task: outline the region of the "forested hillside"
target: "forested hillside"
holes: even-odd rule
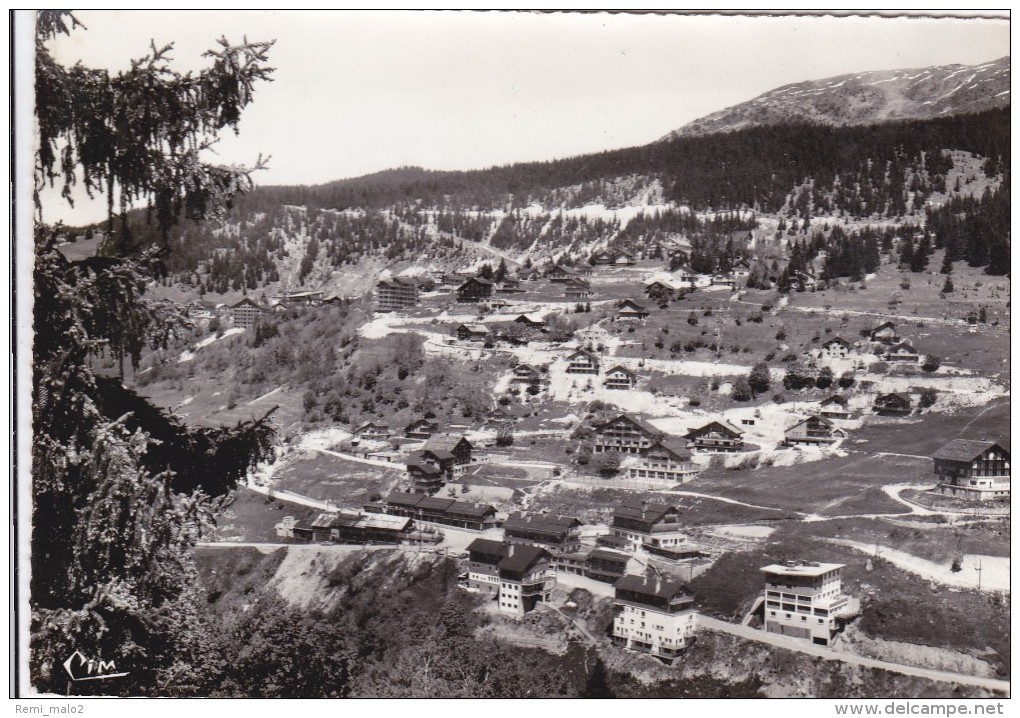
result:
[[[582,262],[598,250],[629,251],[644,257],[663,257],[682,249],[695,271],[715,271],[720,257],[735,257],[741,248],[726,246],[730,232],[760,228],[777,242],[814,242],[845,258],[872,232],[885,232],[890,222],[928,229],[930,248],[950,247],[950,257],[1000,274],[1008,270],[1009,108],[969,115],[844,128],[807,124],[758,127],[723,134],[677,138],[645,146],[547,162],[522,164],[468,172],[436,172],[407,168],[317,186],[263,187],[238,198],[222,222],[182,223],[171,232],[167,280],[197,294],[253,291],[264,288],[339,288],[334,272],[376,273],[379,267],[414,261],[453,270],[487,257],[507,256],[518,260],[563,257]],[[829,274],[853,277],[860,263],[832,261]],[[145,215],[136,213],[132,228],[136,239],[146,236]],[[369,257],[378,264],[361,265]]]

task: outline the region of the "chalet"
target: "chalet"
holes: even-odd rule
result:
[[[617,314],[617,318],[621,320],[643,320],[649,316],[649,312],[645,307],[630,299],[625,299],[618,305]]]
[[[565,297],[568,299],[586,299],[592,296],[591,284],[583,279],[570,279],[563,282]]]
[[[612,265],[615,261],[615,256],[611,253],[606,251],[602,251],[593,256],[591,260],[591,263],[596,266],[603,266]]]
[[[538,602],[549,602],[556,584],[555,574],[551,564],[551,555],[546,549],[532,545],[508,543],[506,547],[506,554],[497,565],[500,587],[497,599],[500,610],[521,617],[536,608]]]
[[[519,281],[534,281],[539,278],[539,272],[533,268],[525,268],[523,267],[517,270],[516,275]]]
[[[444,464],[444,470],[448,475],[449,479],[464,474],[472,462],[472,452],[474,448],[470,441],[461,435],[445,434],[435,434],[427,439],[421,450],[425,459],[440,462],[444,462],[452,458],[449,470]]]
[[[452,499],[427,496],[421,493],[409,493],[393,492],[381,502],[366,505],[366,511],[411,518],[416,521],[447,525],[467,529],[482,531],[496,526],[496,510],[490,505],[456,501]]]
[[[405,463],[407,475],[415,492],[431,495],[440,490],[447,480],[452,469],[452,458],[448,457],[444,459],[432,456],[427,459],[420,450],[410,454]]]
[[[623,467],[628,478],[661,481],[669,485],[679,484],[697,474],[698,470],[692,459],[692,454],[684,442],[670,439],[663,439],[652,444],[640,455],[626,460]]]
[[[640,571],[642,567],[632,555],[619,551],[602,547],[598,547],[588,553],[584,563],[584,575],[588,578],[606,583],[614,583],[628,573]]]
[[[489,411],[484,425],[487,427],[498,427],[510,423],[516,422],[517,418],[504,408],[498,406]]]
[[[693,597],[678,580],[660,576],[653,577],[634,575],[625,575],[614,584],[613,625],[613,644],[630,650],[649,654],[670,664],[685,651],[695,637],[697,617]]]
[[[822,356],[831,359],[840,359],[848,357],[853,350],[852,344],[838,336],[822,344]]]
[[[535,329],[542,329],[546,327],[546,322],[542,317],[534,314],[521,314],[512,321],[517,324],[521,324],[527,327]]]
[[[790,286],[796,291],[800,292],[812,290],[816,287],[817,282],[815,277],[809,273],[797,271],[790,278]]]
[[[599,374],[599,358],[595,355],[583,349],[579,349],[566,358],[568,364],[566,372],[573,374]]]
[[[308,291],[304,292],[290,293],[277,298],[288,305],[293,306],[320,306],[323,302],[324,291]]]
[[[621,252],[614,257],[612,263],[615,266],[632,266],[635,264],[635,260],[633,256],[625,252]]]
[[[490,337],[491,333],[489,329],[486,325],[479,323],[473,323],[471,324],[460,324],[455,330],[457,338],[462,341],[484,341]]]
[[[540,370],[527,364],[518,364],[513,370],[513,375],[511,379],[511,383],[518,383],[531,384],[540,383],[542,379],[542,374]]]
[[[525,291],[515,279],[506,278],[495,284],[495,291],[498,293],[502,293],[506,294],[511,293],[519,293]]]
[[[871,341],[886,344],[893,344],[900,340],[896,333],[896,325],[892,322],[885,322],[872,329],[869,336]]]
[[[233,326],[247,329],[253,327],[263,315],[266,309],[247,296],[229,307]]]
[[[726,286],[730,288],[735,288],[736,282],[734,278],[728,274],[718,273],[712,276],[711,283],[714,286]]]
[[[731,275],[737,280],[745,280],[750,274],[750,266],[746,260],[739,260],[731,265]]]
[[[355,429],[354,433],[357,438],[363,440],[385,440],[390,438],[392,433],[388,425],[372,422],[368,422]]]
[[[423,418],[409,424],[405,429],[404,434],[405,438],[418,439],[428,439],[438,431],[438,422]]]
[[[693,289],[701,280],[701,276],[689,267],[685,265],[682,265],[672,272],[673,279],[682,286],[686,285],[687,288]]]
[[[560,283],[578,279],[577,273],[558,264],[554,264],[545,274],[545,278],[552,282]]]
[[[660,301],[673,298],[676,290],[673,286],[663,281],[653,281],[645,285],[645,294],[654,301]]]
[[[479,302],[491,298],[493,291],[493,284],[491,281],[477,277],[471,277],[461,284],[457,289],[457,301],[462,303]]]
[[[689,431],[684,437],[695,450],[707,452],[719,452],[724,453],[741,451],[744,447],[741,437],[744,432],[726,421],[713,421],[703,426]]]
[[[533,544],[563,552],[577,551],[580,546],[580,528],[582,524],[577,518],[571,517],[547,515],[535,515],[516,512],[503,521],[504,539],[509,542]]]
[[[678,553],[687,546],[687,537],[681,532],[680,513],[675,505],[629,499],[615,509],[610,524],[610,534],[620,540],[628,551],[649,548]]]
[[[765,631],[810,640],[815,644],[827,646],[838,631],[842,630],[846,622],[860,613],[860,601],[843,593],[841,583],[843,564],[789,561],[783,564],[773,564],[760,569],[765,575]]]
[[[830,420],[848,420],[853,418],[853,414],[848,410],[848,402],[846,398],[837,394],[829,397],[821,402],[819,406],[819,415]]]
[[[884,355],[884,359],[888,362],[908,362],[915,363],[919,361],[919,355],[912,345],[907,341],[901,341],[889,347]]]
[[[902,393],[890,393],[876,397],[874,404],[874,409],[877,414],[883,416],[903,416],[909,414],[912,408],[911,398],[907,395]]]
[[[605,385],[607,389],[628,390],[636,386],[638,378],[637,374],[627,368],[618,365],[606,372]]]
[[[1010,452],[1000,444],[990,441],[956,439],[951,441],[934,454],[934,471],[938,480],[937,490],[941,493],[973,500],[984,500],[998,498],[1010,498]]]
[[[593,444],[594,453],[616,452],[634,454],[643,454],[663,437],[664,433],[651,425],[628,414],[621,414],[607,422],[597,429]]]
[[[419,300],[419,285],[414,279],[398,278],[379,281],[376,286],[376,311],[381,312],[397,311],[417,305]]]
[[[841,438],[845,438],[842,431],[834,428],[832,422],[821,416],[811,416],[795,424],[786,430],[783,444],[787,446],[808,445],[829,445]]]

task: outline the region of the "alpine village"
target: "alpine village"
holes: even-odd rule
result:
[[[156,427],[198,427],[204,437],[234,426],[271,426],[274,444],[217,503],[213,519],[196,540],[193,584],[210,619],[207,640],[235,646],[215,692],[250,696],[999,697],[1009,694],[1010,656],[1010,224],[1010,58],[970,67],[864,73],[789,86],[690,124],[651,144],[567,159],[459,172],[401,168],[319,186],[254,186],[221,216],[170,226],[162,273],[145,292],[152,308],[184,316],[164,344],[144,347],[134,363],[112,342],[90,360],[112,416],[159,439]],[[55,248],[70,262],[96,262],[125,236],[151,232],[143,210],[131,210],[119,224],[61,228]],[[818,107],[870,106],[876,86],[901,105],[899,115],[819,113]],[[966,101],[938,100],[964,80]]]

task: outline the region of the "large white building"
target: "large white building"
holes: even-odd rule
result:
[[[692,642],[696,629],[696,615],[693,598],[679,581],[669,578],[625,575],[615,583],[613,643],[631,650],[648,653],[670,663]]]
[[[860,601],[843,593],[840,574],[845,564],[809,562],[787,562],[763,567],[761,571],[765,574],[766,590],[764,613],[765,631],[811,640],[815,644],[827,646],[833,637],[849,619],[860,613]]]

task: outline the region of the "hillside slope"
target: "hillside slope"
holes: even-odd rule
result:
[[[968,112],[976,112],[1010,105],[1010,60],[1009,56],[976,66],[953,65],[851,74],[782,86],[741,104],[716,112],[694,121],[667,135],[664,140],[738,130],[750,127],[804,121],[837,126],[862,125],[898,119],[925,119]]]

